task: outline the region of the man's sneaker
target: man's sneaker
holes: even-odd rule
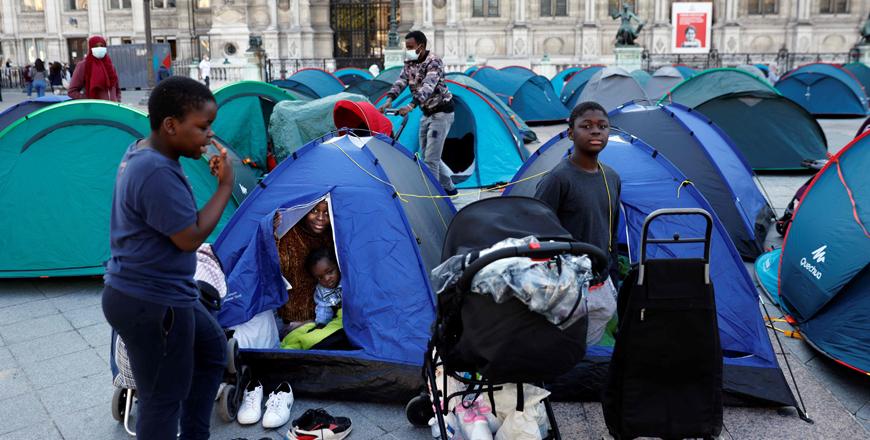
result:
[[[349,435],[352,428],[350,419],[346,417],[333,417],[323,409],[309,409],[301,416],[292,422],[292,429],[288,432],[286,436],[288,440],[339,440],[343,439]]]
[[[445,191],[448,196],[454,196],[458,195],[459,191],[455,188],[450,190],[445,190]]]
[[[290,413],[294,400],[292,390],[287,382],[283,382],[270,394],[266,404],[266,409],[263,418],[263,428],[276,428],[284,425],[289,421]]]
[[[245,390],[243,396],[243,400],[237,414],[237,419],[240,424],[245,425],[257,423],[260,419],[262,414],[262,406],[263,388],[260,383],[251,381]]]

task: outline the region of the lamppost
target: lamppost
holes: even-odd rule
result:
[[[390,26],[388,34],[388,49],[400,49],[399,44],[398,32],[397,25],[397,18],[398,0],[391,0],[390,19]]]
[[[147,63],[147,85],[150,90],[155,86],[155,74],[153,64],[152,30],[151,27],[150,0],[143,0],[144,4],[145,45]]]

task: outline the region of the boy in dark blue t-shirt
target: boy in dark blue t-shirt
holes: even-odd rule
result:
[[[102,302],[105,318],[126,344],[136,384],[139,403],[136,431],[139,439],[174,440],[181,419],[181,439],[208,438],[211,412],[224,367],[226,339],[218,323],[197,299],[198,293],[193,280],[196,264],[195,251],[215,228],[230,198],[233,184],[233,171],[224,149],[208,163],[218,182],[217,192],[198,212],[193,193],[179,162],[179,157],[200,158],[212,140],[211,125],[217,114],[217,105],[211,92],[197,81],[183,77],[171,77],[161,82],[151,93],[148,104],[151,135],[132,144],[120,163],[116,180],[110,224],[111,258],[107,264]]]

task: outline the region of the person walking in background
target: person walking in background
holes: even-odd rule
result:
[[[61,89],[63,87],[62,80],[62,65],[56,61],[50,65],[49,72],[49,83],[51,87],[53,93],[57,94],[57,89]]]
[[[32,84],[37,93],[37,97],[44,97],[47,85],[47,79],[48,73],[45,68],[45,64],[41,59],[37,58],[32,69]],[[27,96],[30,96],[29,92]]]
[[[74,71],[67,94],[73,99],[98,99],[121,102],[121,93],[117,73],[107,52],[105,39],[100,36],[93,36],[88,41],[89,51],[83,61],[83,65],[78,66]]]
[[[23,67],[22,75],[24,83],[24,88],[23,92],[26,92],[27,96],[31,98],[33,86],[32,75],[32,65],[28,64]]]
[[[200,79],[205,83],[206,87],[210,87],[210,61],[208,55],[204,55],[198,67],[199,71]]]

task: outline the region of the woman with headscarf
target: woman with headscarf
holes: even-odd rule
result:
[[[88,41],[89,50],[83,62],[76,66],[70,84],[68,94],[72,99],[79,99],[83,98],[108,100],[117,102],[121,102],[121,93],[117,73],[107,52],[105,39],[100,36],[93,36]]]

